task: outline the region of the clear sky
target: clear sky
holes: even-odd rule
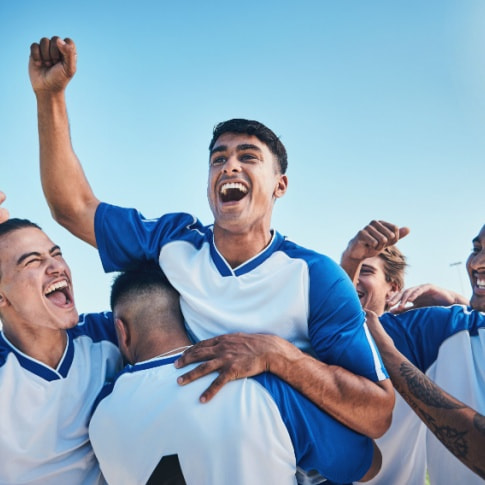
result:
[[[78,310],[95,311],[107,308],[111,276],[103,274],[96,251],[61,229],[51,218],[40,187],[36,106],[27,71],[30,44],[44,36],[72,37],[78,49],[78,72],[66,91],[73,144],[98,199],[139,209],[149,218],[170,211],[191,211],[207,224],[213,222],[206,199],[208,145],[214,124],[233,117],[255,118],[272,128],[286,145],[289,155],[289,190],[276,206],[272,226],[295,241],[338,259],[349,238],[372,219],[382,219],[411,228],[411,234],[398,245],[408,257],[407,285],[430,282],[470,295],[464,264],[473,238],[485,222],[484,195],[485,171],[485,2],[481,0],[346,0],[148,1],[0,1],[1,74],[0,79],[0,189],[6,193],[11,216],[26,217],[38,222],[62,249],[73,273]]]

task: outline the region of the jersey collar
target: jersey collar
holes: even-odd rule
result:
[[[52,381],[67,377],[70,368],[74,357],[74,345],[68,331],[67,334],[67,341],[66,348],[57,368],[53,369],[41,362],[29,356],[18,349],[10,342],[2,332],[0,332],[0,341],[10,348],[10,350],[16,357],[21,367],[47,381]]]
[[[220,274],[224,277],[229,276],[240,276],[250,272],[255,268],[260,265],[276,251],[284,239],[285,238],[276,231],[271,230],[272,236],[270,243],[259,253],[252,258],[235,268],[232,268],[218,250],[215,244],[213,232],[212,231],[212,236],[209,241],[210,243],[210,251],[211,257]]]

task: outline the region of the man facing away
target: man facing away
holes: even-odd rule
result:
[[[208,404],[201,404],[197,397],[213,376],[207,376],[188,386],[177,386],[176,377],[183,371],[175,369],[173,362],[191,343],[184,327],[178,295],[159,268],[125,272],[118,276],[112,287],[111,302],[120,348],[129,365],[102,394],[91,421],[89,431],[92,445],[103,473],[109,483],[120,485],[184,483],[202,485],[237,485],[296,484],[297,477],[315,470],[330,483],[348,483],[354,480],[373,477],[379,468],[381,454],[373,449],[372,440],[347,428],[333,419],[283,381],[269,373],[231,382]]]
[[[136,211],[103,204],[93,194],[71,145],[65,99],[65,88],[76,71],[76,53],[73,41],[45,38],[31,46],[29,73],[38,104],[41,174],[44,192],[54,217],[76,235],[99,249],[106,271],[128,269],[141,261],[157,261],[180,295],[182,311],[192,337],[198,340],[219,336],[188,350],[178,362],[183,365],[190,358],[206,362],[178,379],[182,384],[217,370],[219,376],[201,398],[207,402],[227,381],[269,370],[290,384],[331,415],[353,429],[373,438],[381,435],[389,427],[394,399],[394,392],[365,326],[365,317],[351,283],[339,266],[328,258],[298,246],[270,229],[273,205],[286,191],[288,179],[285,173],[287,161],[285,148],[273,132],[259,122],[235,119],[217,126],[210,147],[208,198],[214,218],[214,226],[205,226],[188,214],[168,215],[149,221]]]

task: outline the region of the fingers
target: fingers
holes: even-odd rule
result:
[[[201,364],[188,372],[178,377],[177,380],[178,384],[185,385],[190,383],[200,378],[218,370],[220,363],[213,360]],[[180,365],[175,367],[181,367]]]
[[[62,62],[67,76],[71,78],[74,74],[76,69],[76,51],[74,42],[69,38],[62,40],[58,36],[54,36],[50,39],[44,36],[38,43],[33,43],[30,48],[31,52],[31,58],[38,67],[48,68]]]
[[[8,220],[9,218],[9,214],[7,209],[3,208],[0,207],[0,223],[2,223]],[[6,198],[6,196],[4,193],[0,191],[0,203],[1,205]]]
[[[207,389],[203,393],[199,398],[200,402],[204,403],[210,401],[219,391],[227,383],[238,378],[237,373],[230,370],[222,370]],[[215,360],[202,364],[177,378],[177,383],[180,385],[187,385],[195,380],[219,370],[220,364]]]
[[[216,355],[216,351],[215,347],[218,342],[218,337],[216,337],[196,343],[190,348],[185,351],[182,356],[177,359],[174,364],[176,368],[181,368],[193,363],[201,362],[206,360],[213,359]]]
[[[401,313],[413,307],[416,299],[428,291],[429,285],[427,284],[425,285],[421,285],[409,288],[400,292],[392,296],[388,301],[388,305],[393,308],[389,310],[393,313]]]
[[[365,228],[369,234],[373,241],[372,247],[377,250],[381,250],[388,246],[395,244],[399,239],[399,229],[396,225],[382,221],[378,221],[374,220]]]

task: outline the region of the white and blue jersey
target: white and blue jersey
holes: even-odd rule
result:
[[[88,424],[93,404],[107,378],[112,379],[120,369],[121,362],[111,313],[81,315],[79,325],[67,331],[67,342],[64,354],[56,369],[51,368],[21,352],[0,331],[0,484],[51,485],[87,485],[105,483],[102,477],[88,438]]]
[[[241,485],[296,484],[296,468],[306,471],[315,470],[334,483],[348,483],[361,477],[368,471],[373,455],[373,445],[370,439],[351,430],[332,418],[286,383],[269,373],[229,382],[212,400],[205,404],[199,403],[199,396],[214,378],[215,374],[203,377],[185,386],[179,386],[175,380],[188,369],[176,369],[172,364],[180,355],[153,359],[125,368],[96,407],[89,428],[90,438],[102,471],[108,483],[119,485],[146,484],[160,464],[169,457],[178,461],[178,471],[188,485]]]
[[[399,315],[385,314],[379,318],[385,329],[393,339],[399,351],[405,355],[411,362],[447,392],[482,414],[485,414],[485,313],[472,310],[464,306],[455,305],[450,307],[434,307],[411,310]],[[426,438],[427,464],[431,483],[438,485],[446,483],[474,485],[483,485],[484,481],[471,471],[446,449],[444,445],[427,429]],[[395,435],[401,447],[405,447],[410,438],[403,435],[400,439]]]
[[[375,381],[386,379],[387,374],[365,324],[365,316],[352,283],[343,270],[328,257],[298,246],[274,231],[270,244],[257,255],[236,268],[231,268],[215,247],[211,226],[204,226],[190,215],[182,213],[168,214],[156,220],[145,219],[137,210],[121,208],[101,203],[97,210],[95,218],[96,241],[105,271],[127,270],[142,262],[157,262],[180,295],[181,307],[189,334],[196,341],[232,332],[267,333],[278,335],[329,364],[339,365],[357,374]]]

